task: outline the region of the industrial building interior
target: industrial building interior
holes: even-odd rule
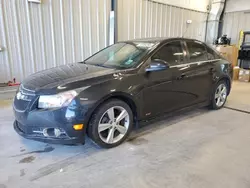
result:
[[[246,0],[0,0],[0,7],[0,152],[0,188],[27,188],[32,187],[49,188],[98,188],[128,187],[145,188],[162,187],[181,188],[185,187],[200,188],[250,188],[250,153],[247,146],[250,141],[250,102],[249,98],[250,90],[250,58],[245,57],[248,49],[248,35],[250,31],[250,1]],[[54,67],[83,61],[100,50],[117,42],[145,38],[157,38],[169,38],[189,38],[201,41],[212,47],[223,58],[231,64],[233,71],[231,92],[224,107],[218,110],[212,110],[206,107],[184,110],[148,121],[142,126],[133,130],[126,141],[117,147],[106,149],[97,146],[90,138],[86,137],[85,144],[68,145],[45,143],[24,138],[16,133],[13,127],[15,118],[13,101],[23,81],[32,74]],[[201,87],[196,84],[195,88]]]

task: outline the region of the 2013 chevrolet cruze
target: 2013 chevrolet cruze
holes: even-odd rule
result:
[[[84,143],[86,134],[99,146],[107,148],[117,146],[126,139],[136,123],[159,116],[165,113],[196,105],[201,106],[210,106],[214,109],[219,109],[224,105],[231,88],[231,81],[232,69],[230,64],[212,49],[200,41],[181,38],[171,38],[167,39],[157,38],[150,38],[117,43],[102,50],[83,62],[65,65],[39,72],[32,75],[22,82],[13,103],[15,117],[14,128],[21,135],[27,138],[44,141],[67,144]]]

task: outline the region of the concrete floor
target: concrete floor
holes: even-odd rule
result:
[[[250,138],[250,116],[248,112],[250,105],[249,95],[250,91],[250,83],[235,83],[232,94],[228,101],[227,107],[244,111],[242,112],[225,108],[218,111],[210,111],[206,109],[200,109],[187,112],[153,123],[133,134],[132,138],[121,146],[109,150],[99,149],[88,140],[86,146],[72,146],[50,145],[24,139],[18,136],[12,128],[13,116],[9,101],[0,101],[0,188],[32,188],[36,187],[43,188],[81,188],[99,188],[126,187],[147,188],[162,187],[181,188],[185,187],[200,188],[220,188],[224,187],[231,188],[250,188],[250,152],[249,148]]]

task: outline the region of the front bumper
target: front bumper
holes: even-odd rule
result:
[[[69,145],[80,144],[84,144],[85,142],[84,134],[80,135],[76,135],[76,137],[68,137],[60,138],[50,137],[46,137],[41,134],[34,133],[33,135],[32,130],[32,128],[30,127],[26,128],[26,131],[24,131],[23,126],[19,122],[15,121],[14,124],[14,128],[17,133],[21,136],[27,139],[30,139],[42,142],[50,143],[55,144],[62,144]]]
[[[23,107],[23,101],[15,99],[13,105],[14,116],[15,116],[14,128],[18,134],[26,138],[44,142],[60,144],[85,144],[86,121],[86,116],[88,112],[90,105],[84,105],[80,103],[78,99],[73,100],[70,106],[60,108],[52,109],[37,109],[37,99],[35,99],[26,106],[28,107]],[[59,136],[53,135],[45,135],[43,131],[46,129],[58,129],[63,133]],[[84,124],[83,130],[74,130],[73,125],[78,124]]]

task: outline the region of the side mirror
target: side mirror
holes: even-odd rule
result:
[[[146,68],[146,72],[151,72],[165,70],[169,68],[168,64],[166,64],[168,63],[164,61],[159,59],[155,59],[151,61],[150,65]]]

